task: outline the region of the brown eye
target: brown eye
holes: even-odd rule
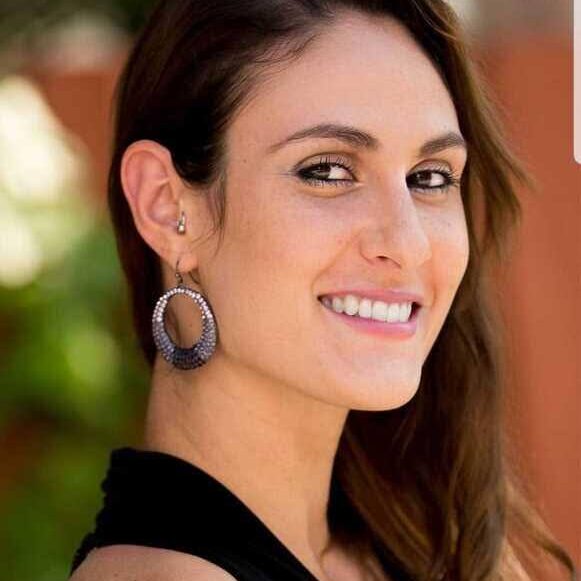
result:
[[[418,185],[429,188],[437,187],[441,187],[446,184],[446,178],[442,174],[438,172],[433,172],[428,170],[424,170],[416,173]]]
[[[415,172],[408,177],[407,181],[408,185],[411,189],[415,189],[423,191],[445,191],[452,187],[458,187],[460,180],[448,168],[439,168],[437,169],[423,169]]]
[[[314,164],[300,169],[297,173],[299,178],[310,185],[319,186],[331,185],[335,186],[352,183],[353,171],[347,162],[341,158],[335,159],[327,157]]]

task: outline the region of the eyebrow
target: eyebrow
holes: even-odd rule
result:
[[[312,138],[319,138],[336,139],[354,147],[374,151],[380,148],[380,141],[374,136],[367,132],[352,126],[329,123],[323,123],[297,131],[284,139],[270,146],[267,151],[273,153],[289,143]],[[453,130],[426,141],[418,150],[418,157],[432,155],[449,148],[460,147],[467,149],[467,144],[464,138],[458,133]]]
[[[424,143],[419,150],[419,156],[426,156],[435,154],[450,148],[459,147],[467,150],[467,144],[465,139],[458,133],[454,131],[451,131],[431,139]]]

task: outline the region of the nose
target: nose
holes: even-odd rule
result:
[[[390,261],[397,263],[401,270],[417,268],[431,257],[431,243],[415,201],[404,178],[403,182],[377,188],[370,196],[371,201],[369,205],[366,224],[360,233],[360,252],[370,263]]]

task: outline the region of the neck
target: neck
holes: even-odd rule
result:
[[[330,542],[327,513],[333,463],[339,440],[348,411],[307,396],[297,388],[281,384],[252,370],[233,365],[217,351],[208,363],[192,372],[174,370],[158,356],[153,375],[143,447],[176,455],[202,468],[222,483],[251,509],[293,554],[316,575],[320,571],[321,553]]]

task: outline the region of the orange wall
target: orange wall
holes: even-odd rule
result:
[[[125,55],[120,55],[118,61],[111,64],[109,68],[75,72],[61,72],[54,70],[42,70],[34,69],[26,72],[39,85],[49,103],[65,127],[79,137],[88,149],[91,159],[90,176],[93,188],[89,193],[98,196],[95,200],[99,210],[106,211],[104,206],[111,135],[112,120],[111,115],[111,102],[115,84]]]
[[[523,193],[524,219],[505,291],[504,307],[512,340],[511,357],[514,364],[512,386],[515,409],[512,418],[516,434],[520,435],[523,454],[522,460],[547,521],[559,539],[573,555],[577,563],[581,563],[581,298],[581,167],[573,161],[573,115],[572,46],[564,39],[530,37],[512,40],[511,44],[497,45],[487,56],[489,75],[507,115],[510,132],[520,153],[537,179],[540,192],[533,194]]]

